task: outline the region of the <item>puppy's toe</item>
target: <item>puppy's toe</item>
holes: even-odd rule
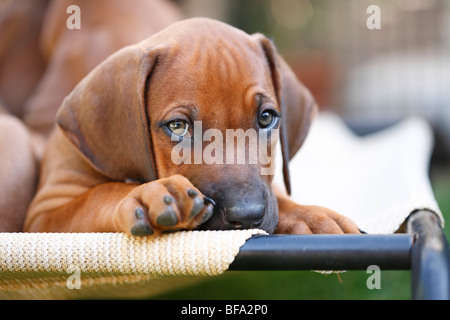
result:
[[[177,225],[178,223],[178,217],[172,205],[168,205],[166,209],[162,212],[160,213],[156,219],[156,223],[158,226],[165,227],[173,227]]]
[[[304,206],[296,205],[286,212],[280,212],[279,221],[277,228],[276,233],[297,234],[332,234],[355,233],[360,233],[359,229],[353,221],[329,209],[315,206]]]
[[[132,198],[127,198],[119,204],[114,212],[114,223],[118,231],[125,232],[137,236],[148,236],[154,234],[154,231],[150,224],[146,210],[136,199]]]
[[[145,221],[141,220],[137,220],[133,226],[131,228],[130,233],[135,236],[148,236],[154,234],[154,232]]]

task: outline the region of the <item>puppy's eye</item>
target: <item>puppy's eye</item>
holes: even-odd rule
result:
[[[262,128],[268,128],[274,125],[278,117],[274,112],[270,110],[265,110],[267,111],[262,112],[259,117],[259,126]]]
[[[181,120],[175,120],[170,122],[169,122],[167,126],[172,133],[178,136],[185,136],[188,131],[189,127],[189,126],[185,121]]]

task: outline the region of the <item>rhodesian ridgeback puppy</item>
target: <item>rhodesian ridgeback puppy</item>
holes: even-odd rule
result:
[[[204,18],[195,18],[176,23],[138,44],[121,49],[90,72],[65,99],[57,115],[57,127],[50,138],[43,160],[38,192],[30,207],[25,224],[25,232],[122,232],[143,236],[184,229],[226,229],[259,228],[271,233],[358,233],[358,229],[352,221],[328,209],[295,204],[284,190],[272,187],[273,173],[262,174],[272,163],[266,161],[269,153],[274,153],[279,138],[282,148],[286,189],[290,189],[287,163],[303,143],[316,107],[314,100],[306,88],[302,86],[268,39],[261,34],[249,35],[224,23]],[[230,130],[252,130],[258,133],[258,143],[270,151],[264,158],[252,163],[201,161],[190,161],[189,155],[180,163],[174,162],[174,150],[181,145],[192,146],[198,143],[198,125],[202,128],[199,136],[205,140],[206,132],[225,137]],[[233,160],[239,152],[250,151],[250,142],[230,147],[219,149],[220,142],[209,155]],[[207,154],[208,145],[201,145],[200,153]]]

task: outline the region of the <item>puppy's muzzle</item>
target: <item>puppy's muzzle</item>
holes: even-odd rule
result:
[[[241,229],[258,228],[262,224],[265,211],[265,205],[258,203],[252,203],[248,204],[237,204],[237,206],[223,208],[225,220],[232,228]]]
[[[277,208],[276,201],[270,191],[265,185],[253,186],[246,185],[229,187],[221,185],[222,189],[215,186],[208,190],[199,189],[213,200],[214,211],[210,219],[201,225],[199,229],[212,230],[225,230],[242,229],[259,228],[271,232],[275,226],[277,221]]]

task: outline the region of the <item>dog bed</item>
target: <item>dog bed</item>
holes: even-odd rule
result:
[[[250,237],[265,233],[259,230],[238,230],[234,231],[186,231],[154,237],[140,238],[117,233],[73,233],[0,233],[0,298],[8,299],[127,298],[145,297],[192,283],[225,272],[233,261],[241,248]],[[328,207],[353,219],[366,233],[387,234],[397,231],[412,212],[425,209],[434,212],[443,224],[444,220],[434,197],[427,174],[433,139],[431,129],[425,121],[419,118],[410,118],[386,130],[364,137],[358,137],[349,130],[338,116],[322,112],[316,119],[304,146],[290,163],[293,199],[302,204],[317,204]],[[283,183],[277,176],[276,182]]]

